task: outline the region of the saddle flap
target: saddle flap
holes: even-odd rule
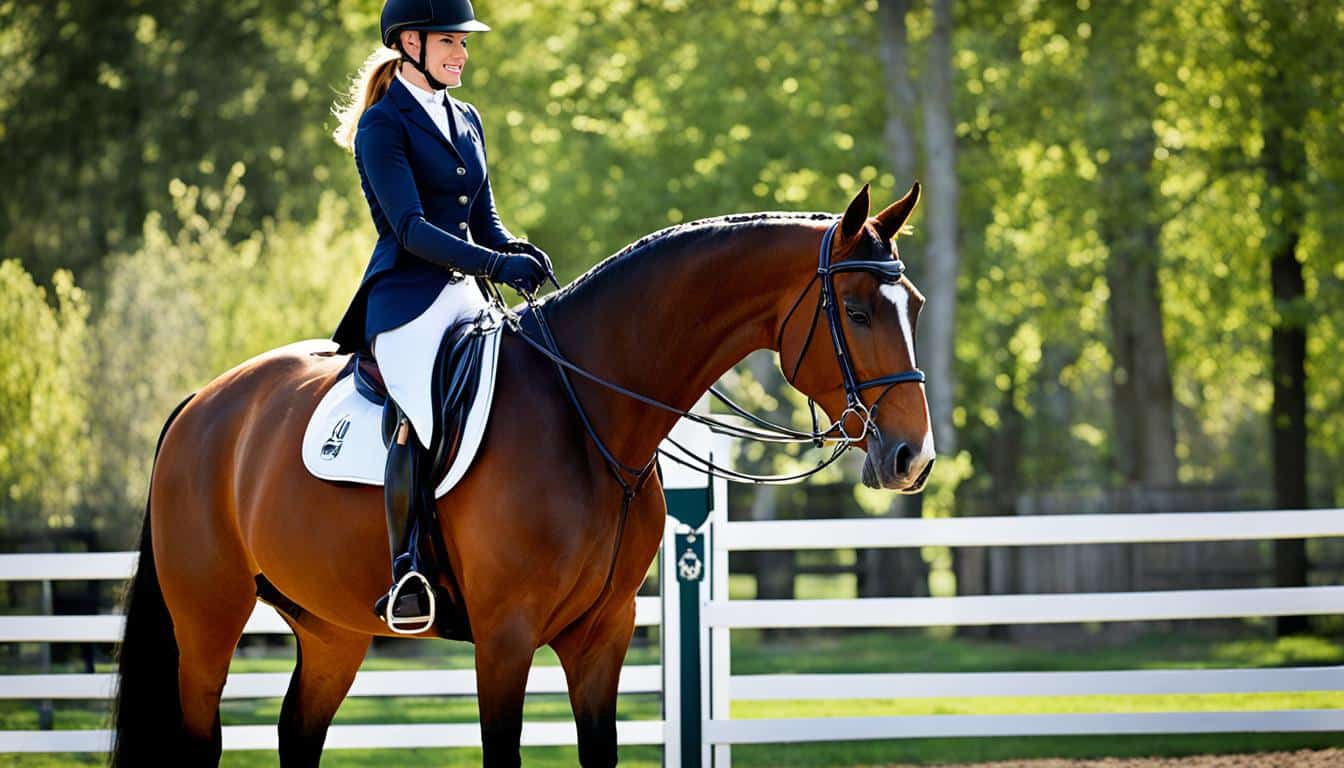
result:
[[[439,481],[457,453],[471,405],[480,381],[480,372],[485,336],[474,320],[466,320],[453,325],[445,334],[436,357],[431,387],[432,401],[436,404],[435,433],[431,442],[433,457],[430,464],[430,476]]]
[[[445,336],[436,359],[435,377],[438,430],[446,426],[447,439],[430,443],[438,447],[430,476],[435,479],[434,498],[442,497],[466,474],[481,444],[492,405],[502,323],[491,309],[481,325],[454,326]],[[325,480],[383,486],[387,444],[383,437],[386,393],[370,359],[358,354],[337,376],[336,381],[322,397],[309,420],[300,450],[305,466],[312,475]]]

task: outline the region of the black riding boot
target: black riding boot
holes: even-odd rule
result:
[[[393,409],[397,421],[389,440],[384,482],[384,492],[390,550],[392,554],[392,587],[375,604],[374,611],[395,632],[413,634],[433,626],[435,609],[433,592],[426,578],[414,569],[413,551],[418,544],[411,535],[420,490],[419,485],[425,467],[424,450],[406,416],[389,398],[387,407]],[[394,599],[390,619],[388,615],[388,602]]]

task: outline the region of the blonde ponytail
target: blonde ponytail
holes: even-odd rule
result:
[[[343,148],[352,151],[354,138],[360,118],[366,109],[381,99],[386,93],[397,71],[400,54],[395,50],[380,46],[366,58],[358,73],[351,81],[344,105],[337,103],[333,108],[333,113],[338,119],[338,124],[332,135],[337,144]]]

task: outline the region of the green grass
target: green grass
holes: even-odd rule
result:
[[[733,674],[787,673],[936,672],[1273,667],[1344,663],[1344,646],[1323,638],[1217,639],[1201,635],[1151,635],[1122,646],[1078,651],[1039,649],[987,641],[932,637],[926,631],[888,631],[776,634],[766,643],[758,631],[733,632]],[[1344,746],[1344,734],[1263,734],[929,739],[735,747],[734,762],[744,766],[863,766],[1057,757],[1065,758],[1241,752]],[[736,718],[1033,713],[1251,710],[1344,707],[1344,692],[1323,691],[1298,694],[1016,697],[735,702],[732,711]],[[395,699],[349,698],[338,714],[336,723],[472,723],[476,717],[474,698],[405,697]],[[324,766],[478,766],[479,750],[419,750],[331,750],[324,759]],[[375,655],[366,660],[365,669],[470,668],[471,647],[454,643],[414,643],[395,646],[417,655]],[[227,701],[220,714],[224,724],[273,724],[278,716],[280,699]],[[107,709],[102,702],[57,702],[57,728],[104,728]],[[6,765],[27,768],[100,764],[98,756],[64,755],[8,755]],[[530,696],[525,717],[534,720],[569,720],[571,711],[564,695]],[[0,702],[0,729],[36,729],[37,711],[31,702]],[[291,670],[294,657],[280,653],[262,658],[241,655],[234,661],[233,672],[274,672]],[[656,695],[622,696],[619,716],[626,720],[659,718],[660,702]],[[525,764],[541,766],[576,765],[573,748],[525,748]],[[655,746],[622,748],[622,765],[659,766],[662,752]],[[254,768],[277,765],[275,755],[262,752],[228,753],[224,765]],[[627,664],[657,663],[657,647],[633,648]],[[536,664],[555,665],[555,655],[546,648],[537,653]]]

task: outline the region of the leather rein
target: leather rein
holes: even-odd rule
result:
[[[521,328],[521,317],[506,309],[505,324],[529,345],[556,364],[568,396],[589,435],[624,491],[626,507],[656,465],[659,454],[678,464],[732,481],[759,484],[791,484],[810,477],[836,461],[848,448],[876,430],[874,419],[881,401],[897,384],[926,382],[925,373],[917,368],[860,382],[853,369],[849,349],[841,325],[833,275],[844,272],[867,272],[890,284],[900,280],[906,268],[900,260],[850,260],[831,264],[831,246],[840,223],[838,219],[826,229],[820,245],[817,271],[793,303],[780,326],[776,347],[782,349],[782,335],[791,317],[816,282],[820,284],[820,293],[805,341],[786,380],[791,384],[813,339],[820,315],[825,311],[836,358],[846,395],[846,408],[836,420],[824,430],[818,430],[815,402],[808,397],[813,425],[809,432],[771,422],[751,413],[712,386],[709,391],[735,413],[749,421],[755,428],[727,422],[672,406],[609,381],[569,361],[559,349],[541,308],[532,294],[523,294],[540,327],[545,344],[539,342]],[[612,454],[594,428],[568,376],[571,371],[619,394],[707,426],[714,433],[763,442],[786,443],[810,443],[820,448],[828,439],[837,443],[830,454],[812,468],[798,473],[777,475],[755,475],[730,469],[698,455],[670,437],[665,439],[686,456],[682,458],[659,447],[642,468],[627,466]],[[886,386],[871,407],[864,404],[860,395],[863,389]],[[857,435],[850,435],[844,425],[850,414],[859,417],[862,426]],[[491,285],[496,301],[503,303],[497,288]]]
[[[761,429],[750,429],[675,407],[618,385],[574,364],[562,354],[541,308],[531,293],[522,293],[542,330],[544,345],[522,330],[521,317],[505,308],[505,326],[557,366],[567,396],[579,415],[581,422],[624,492],[608,571],[597,600],[605,593],[613,578],[631,502],[653,471],[658,471],[657,459],[660,454],[683,466],[738,482],[762,484],[784,484],[798,482],[819,472],[840,458],[849,447],[876,429],[873,421],[879,402],[895,384],[925,382],[925,374],[917,369],[859,382],[852,368],[848,346],[841,329],[832,276],[838,272],[865,271],[891,283],[901,278],[905,266],[898,260],[855,260],[831,264],[832,242],[840,220],[829,226],[820,243],[817,272],[796,300],[780,327],[780,340],[786,324],[814,283],[820,280],[821,291],[808,335],[793,368],[795,375],[811,342],[820,313],[824,307],[847,398],[846,410],[825,430],[818,431],[815,404],[809,399],[814,428],[807,433],[757,417],[711,386],[710,391],[737,413]],[[714,463],[711,459],[699,456],[669,437],[665,439],[686,455],[683,459],[659,447],[642,468],[630,467],[614,456],[596,431],[569,378],[571,371],[607,388],[638,401],[708,426],[715,433],[769,442],[810,442],[819,447],[832,432],[838,432],[837,444],[829,456],[809,470],[789,475],[760,476],[743,473]],[[862,430],[857,438],[844,431],[844,418],[852,413],[862,418]],[[888,386],[869,409],[859,396],[863,389],[884,385]],[[486,280],[495,301],[504,306],[498,288]],[[553,271],[549,278],[558,286]]]

